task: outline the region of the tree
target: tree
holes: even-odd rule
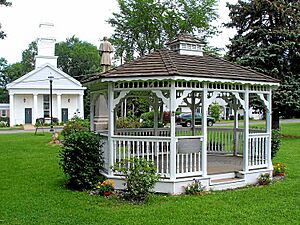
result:
[[[300,93],[299,89],[300,79],[300,6],[298,0],[254,0],[250,1],[243,0],[239,0],[237,4],[228,4],[231,21],[226,26],[232,28],[236,28],[237,32],[228,48],[227,58],[231,61],[238,63],[243,66],[248,66],[255,70],[274,77],[281,81],[281,85],[273,94],[273,128],[279,128],[279,116],[294,115],[300,115]]]
[[[32,41],[28,46],[28,48],[22,52],[22,59],[21,63],[23,67],[23,75],[31,71],[35,68],[35,57],[38,53],[37,47],[37,43],[36,41]]]
[[[0,7],[2,5],[7,6],[11,6],[11,2],[7,2],[6,0],[0,0]],[[1,29],[1,22],[0,25],[0,39],[4,39],[6,36],[6,35]]]
[[[216,19],[217,15],[215,10],[216,0],[176,0],[172,1],[162,0],[118,0],[120,11],[119,13],[113,13],[113,18],[111,18],[107,21],[116,29],[110,40],[116,48],[115,56],[122,59],[124,57],[126,61],[132,60],[134,55],[142,56],[151,52],[164,46],[168,40],[171,40],[180,33],[192,33],[197,32],[202,34],[204,38],[216,33],[216,28],[211,26],[210,27],[210,22]]]
[[[88,77],[84,75],[94,73],[100,71],[100,57],[98,52],[97,47],[87,42],[79,40],[80,39],[74,36],[69,38],[62,42],[56,44],[56,54],[58,57],[58,67],[63,71],[78,80],[81,81]]]

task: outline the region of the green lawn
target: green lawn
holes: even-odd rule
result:
[[[278,182],[268,187],[253,187],[231,191],[215,192],[209,195],[201,196],[153,196],[147,204],[140,206],[89,195],[85,193],[68,191],[63,187],[64,177],[58,165],[58,147],[47,145],[51,135],[41,136],[35,136],[29,132],[20,134],[0,134],[0,224],[24,224],[28,225],[41,224],[83,224],[87,225],[94,224],[194,224],[300,224],[300,138],[284,138],[282,147],[278,155],[273,161],[285,163],[288,167],[288,176],[284,182]],[[282,131],[286,134],[293,136],[300,136],[300,123],[296,124],[283,124]]]

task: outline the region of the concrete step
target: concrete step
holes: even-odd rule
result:
[[[34,125],[30,124],[25,124],[24,126],[23,124],[24,130],[35,130],[35,129]]]

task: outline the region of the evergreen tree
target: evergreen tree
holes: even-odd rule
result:
[[[231,21],[225,26],[237,29],[237,33],[231,40],[231,44],[228,46],[229,50],[227,54],[228,59],[241,65],[250,67],[255,70],[271,76],[280,80],[282,85],[273,93],[273,128],[279,128],[279,116],[293,116],[300,115],[300,44],[300,5],[298,0],[239,0],[237,4],[228,4]]]

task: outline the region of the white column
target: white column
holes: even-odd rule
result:
[[[36,120],[38,117],[38,94],[33,94],[33,119],[32,123],[35,124]]]
[[[14,94],[9,94],[10,111],[10,125],[12,128],[15,124],[15,120],[14,115],[15,114],[14,109]]]
[[[176,139],[176,135],[175,131],[176,127],[175,119],[176,103],[176,96],[175,81],[171,81],[170,98],[170,133],[171,138],[170,147],[170,179],[174,181],[175,179],[176,181],[176,157],[177,153],[176,144],[177,140]]]
[[[77,106],[79,111],[79,115],[76,116],[79,116],[80,118],[84,118],[84,109],[83,98],[83,94],[79,94],[78,100],[77,102]]]
[[[61,94],[57,94],[57,117],[59,122],[63,121],[62,120],[62,117],[61,112],[62,114],[62,110],[61,107],[62,109],[61,104]]]
[[[233,140],[234,150],[233,155],[237,155],[238,153],[238,130],[237,132],[238,126],[238,108],[237,103],[234,107],[234,127]]]
[[[202,96],[202,134],[203,138],[202,145],[201,159],[202,171],[202,176],[205,177],[207,176],[207,115],[208,107],[207,100],[208,94],[207,89],[207,85],[205,82],[204,84]]]
[[[245,105],[244,112],[244,141],[243,158],[243,168],[244,172],[248,172],[249,169],[248,166],[249,159],[248,161],[249,155],[248,156],[249,152],[249,88],[247,84],[245,88],[246,88],[244,96]]]
[[[156,137],[158,134],[158,100],[156,94],[154,97],[154,104],[153,108],[154,112],[154,131]]]
[[[267,162],[269,169],[273,169],[272,161],[271,156],[271,151],[272,131],[272,91],[270,88],[269,94],[267,96],[267,101],[269,105],[269,111],[267,108],[266,113],[266,130],[269,135],[268,145],[267,152]]]
[[[108,147],[109,155],[108,153],[109,161],[109,167],[110,169],[112,165],[113,167],[114,161],[114,156],[113,141],[112,137],[114,136],[114,110],[113,105],[114,95],[114,91],[112,85],[112,83],[109,83],[108,86]],[[113,170],[109,169],[109,175],[112,175],[112,171]]]
[[[94,131],[94,123],[95,107],[95,94],[91,93],[90,93],[90,130],[93,131]]]

